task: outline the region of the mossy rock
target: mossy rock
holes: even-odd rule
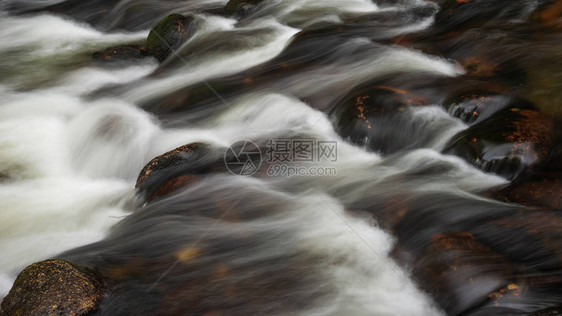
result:
[[[98,274],[89,268],[80,267],[69,262],[61,260],[48,260],[36,263],[25,268],[18,276],[11,290],[2,302],[0,315],[85,315],[98,309],[106,291]]]
[[[157,25],[153,27],[148,36],[147,41],[147,54],[154,57],[159,61],[162,62],[184,43],[194,33],[193,22],[193,18],[184,16],[179,14],[171,14],[160,21]]]
[[[264,1],[262,0],[230,0],[226,5],[224,9],[225,13],[229,15],[242,15],[248,11],[248,9]]]
[[[501,175],[511,180],[528,175],[545,163],[555,143],[555,128],[553,120],[535,110],[527,109],[521,109],[512,107],[503,111],[496,116],[473,126],[455,135],[445,148],[444,152],[462,157],[470,163],[486,171]]]

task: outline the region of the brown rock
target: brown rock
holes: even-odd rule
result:
[[[48,260],[35,263],[25,268],[19,275],[9,293],[2,302],[1,309],[2,315],[85,315],[97,309],[103,299],[105,290],[102,282],[97,274],[89,268],[80,267],[63,260]]]
[[[517,186],[511,190],[507,196],[509,201],[518,203],[529,206],[536,206],[557,209],[562,209],[562,183],[554,182],[528,182]]]
[[[528,175],[546,163],[550,152],[555,144],[555,127],[552,119],[534,110],[511,108],[505,110],[492,118],[472,126],[454,136],[444,152],[462,157],[470,163],[488,172],[492,172],[503,176],[511,180]]]
[[[200,143],[192,143],[177,148],[161,155],[153,159],[143,168],[138,177],[135,188],[146,198],[147,203],[157,198],[166,196],[174,192],[183,187],[187,186],[201,178],[198,174],[205,171],[209,166],[199,166],[197,160],[209,153],[203,149],[204,145]]]
[[[199,143],[192,143],[177,148],[163,154],[151,160],[141,171],[137,179],[135,188],[138,188],[144,185],[151,173],[155,172],[175,166],[182,163],[185,157],[191,153],[192,153],[202,145]]]
[[[201,178],[195,175],[188,174],[186,175],[181,175],[177,177],[173,178],[160,187],[146,198],[146,201],[149,202],[159,197],[163,197],[172,193],[183,187],[187,186]]]
[[[395,87],[378,85],[368,85],[353,90],[335,104],[330,112],[330,117],[338,134],[353,143],[360,146],[366,146],[373,150],[387,155],[403,149],[418,146],[413,141],[410,132],[406,133],[412,122],[406,118],[401,122],[401,118],[406,117],[408,113],[404,114],[410,107],[425,106],[429,104],[428,100],[412,93]],[[396,129],[400,129],[403,133],[397,133]]]
[[[470,233],[447,233],[433,236],[430,244],[422,255],[418,257],[414,273],[420,281],[422,287],[433,295],[447,313],[451,315],[457,315],[481,303],[482,297],[493,291],[510,283],[510,277],[513,269],[506,259],[480,243]]]

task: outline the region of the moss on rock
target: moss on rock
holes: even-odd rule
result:
[[[25,268],[18,276],[12,288],[1,304],[1,315],[85,315],[98,309],[105,292],[104,286],[99,276],[91,269],[78,266],[64,260],[47,260],[35,263]]]
[[[258,4],[262,2],[264,0],[230,0],[226,5],[224,9],[226,14],[233,15],[237,14],[239,15],[243,15],[247,8]]]
[[[184,16],[179,14],[171,14],[160,21],[157,25],[153,27],[148,36],[147,41],[147,54],[154,57],[161,62],[168,57],[188,39],[194,31],[192,30],[193,18]]]

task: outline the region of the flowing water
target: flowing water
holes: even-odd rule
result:
[[[423,213],[435,207],[443,207],[441,228],[460,222],[470,206],[488,214],[506,212],[512,207],[474,194],[508,182],[504,178],[483,172],[459,158],[441,153],[451,136],[468,127],[437,104],[408,109],[404,117],[375,127],[382,132],[393,131],[384,141],[402,150],[390,155],[352,144],[337,134],[326,110],[349,90],[366,81],[381,80],[412,74],[432,80],[453,80],[467,72],[457,61],[396,45],[387,40],[430,28],[438,8],[436,3],[412,0],[374,4],[371,0],[269,1],[240,20],[213,14],[225,1],[198,0],[157,2],[139,1],[140,10],[123,0],[117,5],[98,0],[98,7],[111,6],[105,15],[83,9],[71,17],[41,11],[25,15],[0,15],[0,297],[6,296],[20,269],[43,258],[60,257],[82,264],[101,267],[119,279],[126,269],[132,276],[103,303],[102,314],[184,313],[191,305],[193,313],[224,309],[228,315],[269,314],[331,315],[439,315],[445,313],[413,278],[412,267],[397,264],[391,253],[398,239],[366,209],[400,208],[401,203],[414,204],[421,217],[402,233],[413,236],[433,233],[423,225]],[[135,181],[143,166],[154,157],[187,143],[202,142],[220,151],[241,139],[263,144],[278,139],[310,139],[337,143],[337,161],[319,163],[338,172],[331,176],[246,177],[216,172],[178,193],[145,206],[135,191]],[[198,32],[162,65],[150,58],[107,65],[93,62],[91,53],[116,45],[143,42],[152,26],[164,15],[175,12],[194,15]],[[371,36],[359,27],[346,41],[324,34],[283,55],[286,62],[298,65],[279,74],[271,66],[298,32],[311,26],[358,21],[364,16],[375,17]],[[183,88],[210,83],[223,98],[184,109],[168,102]],[[35,1],[12,1],[4,10],[39,9],[46,4]],[[249,87],[235,86],[221,91],[219,84],[227,85],[258,72],[258,82]],[[192,298],[173,296],[189,285]],[[497,280],[489,279],[490,289],[497,289]],[[165,291],[173,297],[159,301]],[[214,157],[202,157],[202,163],[211,162]]]

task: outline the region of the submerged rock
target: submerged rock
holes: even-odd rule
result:
[[[549,308],[541,310],[537,312],[532,314],[532,316],[561,316],[562,314],[562,305],[560,305],[558,306]]]
[[[491,117],[495,114],[509,107],[521,109],[532,109],[534,108],[530,102],[520,99],[515,98],[510,96],[483,91],[473,91],[460,94],[452,97],[447,100],[444,105],[450,114],[468,124],[473,125],[481,122]]]
[[[562,22],[560,18],[562,15],[562,1],[558,0],[553,0],[551,1],[544,1],[543,4],[539,3],[539,7],[531,19],[533,21],[539,22],[545,26],[550,28],[559,29],[562,27]]]
[[[550,209],[555,209],[562,210],[562,153],[556,153],[557,148],[555,148],[549,162],[531,177],[526,179],[522,182],[512,183],[506,187],[494,188],[489,191],[484,193],[485,195],[502,201],[521,204],[532,207],[540,207]]]
[[[120,45],[118,46],[110,47],[98,52],[95,52],[92,56],[93,59],[98,61],[105,62],[112,62],[119,61],[140,59],[146,57],[146,47],[139,45]]]
[[[171,14],[160,21],[157,25],[153,27],[148,36],[147,41],[147,54],[154,57],[161,62],[168,57],[188,39],[189,39],[194,32],[193,27],[193,18],[184,16],[179,14]]]
[[[439,0],[440,5],[440,9],[435,19],[435,24],[444,29],[450,29],[463,27],[467,28],[482,24],[495,19],[500,19],[508,21],[523,18],[529,15],[533,12],[533,5],[525,1],[512,1],[508,2],[491,0]]]
[[[482,300],[482,293],[491,292],[510,283],[510,277],[513,270],[508,260],[481,244],[470,233],[447,233],[434,236],[425,251],[418,257],[414,273],[421,281],[422,287],[433,295],[436,300],[441,303],[441,307],[450,315],[457,315],[481,304]],[[478,291],[473,290],[478,287]]]
[[[516,186],[507,192],[507,201],[514,202],[529,206],[537,206],[556,209],[562,209],[562,183],[556,182],[528,182]]]
[[[330,113],[330,118],[334,123],[336,132],[353,143],[362,146],[366,146],[373,150],[388,154],[415,145],[410,136],[411,130],[401,129],[406,125],[411,125],[411,119],[406,113],[411,106],[423,106],[429,104],[426,99],[413,95],[406,91],[387,86],[368,86],[351,92],[340,101],[336,105]]]
[[[99,308],[105,292],[104,286],[97,273],[88,268],[78,266],[64,260],[48,260],[35,263],[25,268],[19,275],[9,293],[1,303],[1,315],[85,315]]]
[[[553,120],[535,110],[522,110],[518,108],[510,108],[503,111],[495,117],[475,125],[455,135],[445,148],[444,152],[462,157],[470,163],[488,172],[492,172],[503,176],[511,180],[527,174],[541,166],[546,160],[555,143],[555,130]]]
[[[230,0],[226,5],[224,9],[225,13],[229,14],[230,15],[238,14],[239,15],[243,15],[247,10],[253,6],[263,2],[263,0]]]
[[[318,301],[333,291],[331,284],[326,284],[325,275],[323,268],[329,260],[330,253],[312,254],[299,244],[299,237],[292,224],[286,220],[288,199],[272,192],[268,192],[243,182],[231,183],[221,178],[202,182],[200,186],[189,188],[186,193],[168,197],[148,205],[121,221],[109,235],[99,242],[72,250],[60,256],[82,264],[95,266],[111,279],[108,292],[99,311],[100,315],[287,315],[305,314],[312,307],[320,306]],[[208,229],[213,223],[218,224],[217,229]],[[276,249],[270,252],[263,249]]]

